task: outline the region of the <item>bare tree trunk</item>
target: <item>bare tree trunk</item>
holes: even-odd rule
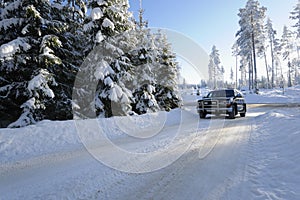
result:
[[[267,87],[269,90],[269,84],[270,86],[269,82],[270,84],[269,74],[268,65],[265,51],[264,53],[264,56],[266,69],[267,75]]]
[[[250,74],[249,73],[250,86],[250,90],[253,91],[254,87],[254,83],[253,68],[253,56],[251,53],[250,58],[249,72]]]
[[[273,38],[271,42],[270,40],[271,55],[272,69],[272,73],[271,84],[271,88],[274,88],[275,84],[274,85],[275,76],[274,78],[275,74],[274,66],[275,68],[274,63],[274,57],[273,42]]]
[[[278,60],[276,60],[275,75],[274,79],[275,83],[275,86],[278,87],[279,77],[278,79],[279,67],[281,70],[282,66],[281,68],[281,62],[280,64]]]
[[[244,70],[244,75],[243,79],[244,77],[244,82],[243,82],[245,86],[247,81],[247,80],[246,67]]]
[[[257,79],[257,71],[256,62],[256,58],[255,43],[255,39],[253,31],[252,34],[252,46],[253,56],[253,60],[254,76],[254,81],[253,86],[256,94],[257,92],[258,94]]]
[[[239,87],[238,86],[238,56],[236,56],[236,75],[235,88]]]
[[[289,60],[288,62],[288,70],[289,68],[288,73],[288,87],[291,87],[292,86],[291,75],[291,64]]]
[[[297,57],[298,55],[297,65],[295,67],[295,78],[296,84],[299,84],[299,78],[298,69],[300,69],[299,66],[300,62],[299,64],[300,60],[299,49],[299,46],[297,46]]]
[[[252,91],[252,79],[253,81],[252,76],[253,78],[252,71],[252,57],[249,61],[249,71],[248,69],[249,73],[248,71],[249,77],[249,81],[248,79],[249,85],[249,91]]]

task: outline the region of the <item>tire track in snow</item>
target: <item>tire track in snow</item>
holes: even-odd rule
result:
[[[217,143],[208,156],[203,159],[199,159],[199,145],[204,141],[201,141],[203,135],[197,137],[189,152],[186,152],[181,158],[171,165],[166,168],[148,175],[144,175],[142,183],[135,191],[134,196],[129,195],[124,197],[132,197],[135,199],[220,199],[227,195],[227,191],[243,181],[244,179],[245,160],[241,156],[245,150],[248,143],[249,137],[251,130],[251,120],[246,118],[238,118],[235,120],[226,120],[225,126]]]

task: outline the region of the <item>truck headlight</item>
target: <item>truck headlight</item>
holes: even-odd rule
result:
[[[226,100],[226,107],[230,107],[232,104],[234,100],[232,99],[234,98],[229,98],[231,99]]]

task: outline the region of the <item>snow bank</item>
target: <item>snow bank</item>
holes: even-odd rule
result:
[[[296,87],[285,88],[284,92],[283,89],[275,89],[271,90],[265,89],[261,89],[259,92],[259,94],[246,94],[245,96],[247,104],[248,103],[254,103],[252,104],[259,103],[284,103],[282,104],[289,103],[300,103],[300,86],[294,86]]]
[[[76,133],[76,129],[73,121],[58,122],[43,120],[45,121],[40,122],[35,125],[28,126],[23,128],[13,129],[0,129],[0,156],[1,158],[0,163],[2,163],[20,160],[61,151],[69,149],[72,145],[72,147],[80,145],[80,140]]]
[[[299,165],[300,161],[300,152],[299,148],[300,144],[300,108],[286,108],[288,109],[270,111],[256,118],[257,126],[251,137],[250,159],[248,169],[249,180],[252,184],[250,190],[254,191],[252,195],[254,199],[298,199],[300,195],[299,191],[300,179],[299,175],[300,171]]]
[[[43,155],[52,154],[57,152],[68,151],[84,147],[80,138],[77,131],[75,121],[72,120],[68,121],[53,121],[45,120],[34,125],[16,129],[0,129],[0,164],[22,160]],[[180,122],[181,110],[177,109],[168,113],[164,112],[147,114],[141,116],[121,117],[116,117],[105,119],[99,119],[98,121],[105,135],[112,140],[117,140],[121,138],[136,137],[140,138],[147,137],[154,132],[160,131],[161,127],[178,125]],[[97,134],[99,134],[99,127],[92,128],[91,126],[86,129],[86,134],[83,139],[91,141],[98,138]],[[153,149],[158,145],[147,142],[141,151],[145,151],[145,149]],[[147,130],[149,132],[142,132]]]

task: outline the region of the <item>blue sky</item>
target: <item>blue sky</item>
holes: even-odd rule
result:
[[[247,0],[189,0],[185,1],[171,0],[143,0],[143,7],[145,10],[144,18],[149,21],[149,27],[155,27],[166,28],[178,31],[193,39],[196,42],[209,54],[213,45],[215,45],[220,51],[221,64],[224,66],[227,76],[228,76],[231,67],[235,67],[235,59],[231,55],[231,48],[235,40],[235,35],[239,28],[238,21],[239,19],[237,15],[239,8],[244,8],[246,4]],[[297,3],[297,0],[260,0],[260,5],[267,7],[267,16],[271,18],[278,32],[278,36],[281,36],[283,26],[285,25],[289,26],[295,23],[289,19],[290,13]],[[129,0],[130,6],[131,6],[130,10],[137,16],[139,7],[139,0]],[[189,74],[188,66],[186,68],[184,74]],[[190,78],[190,82],[194,82],[193,78]]]

